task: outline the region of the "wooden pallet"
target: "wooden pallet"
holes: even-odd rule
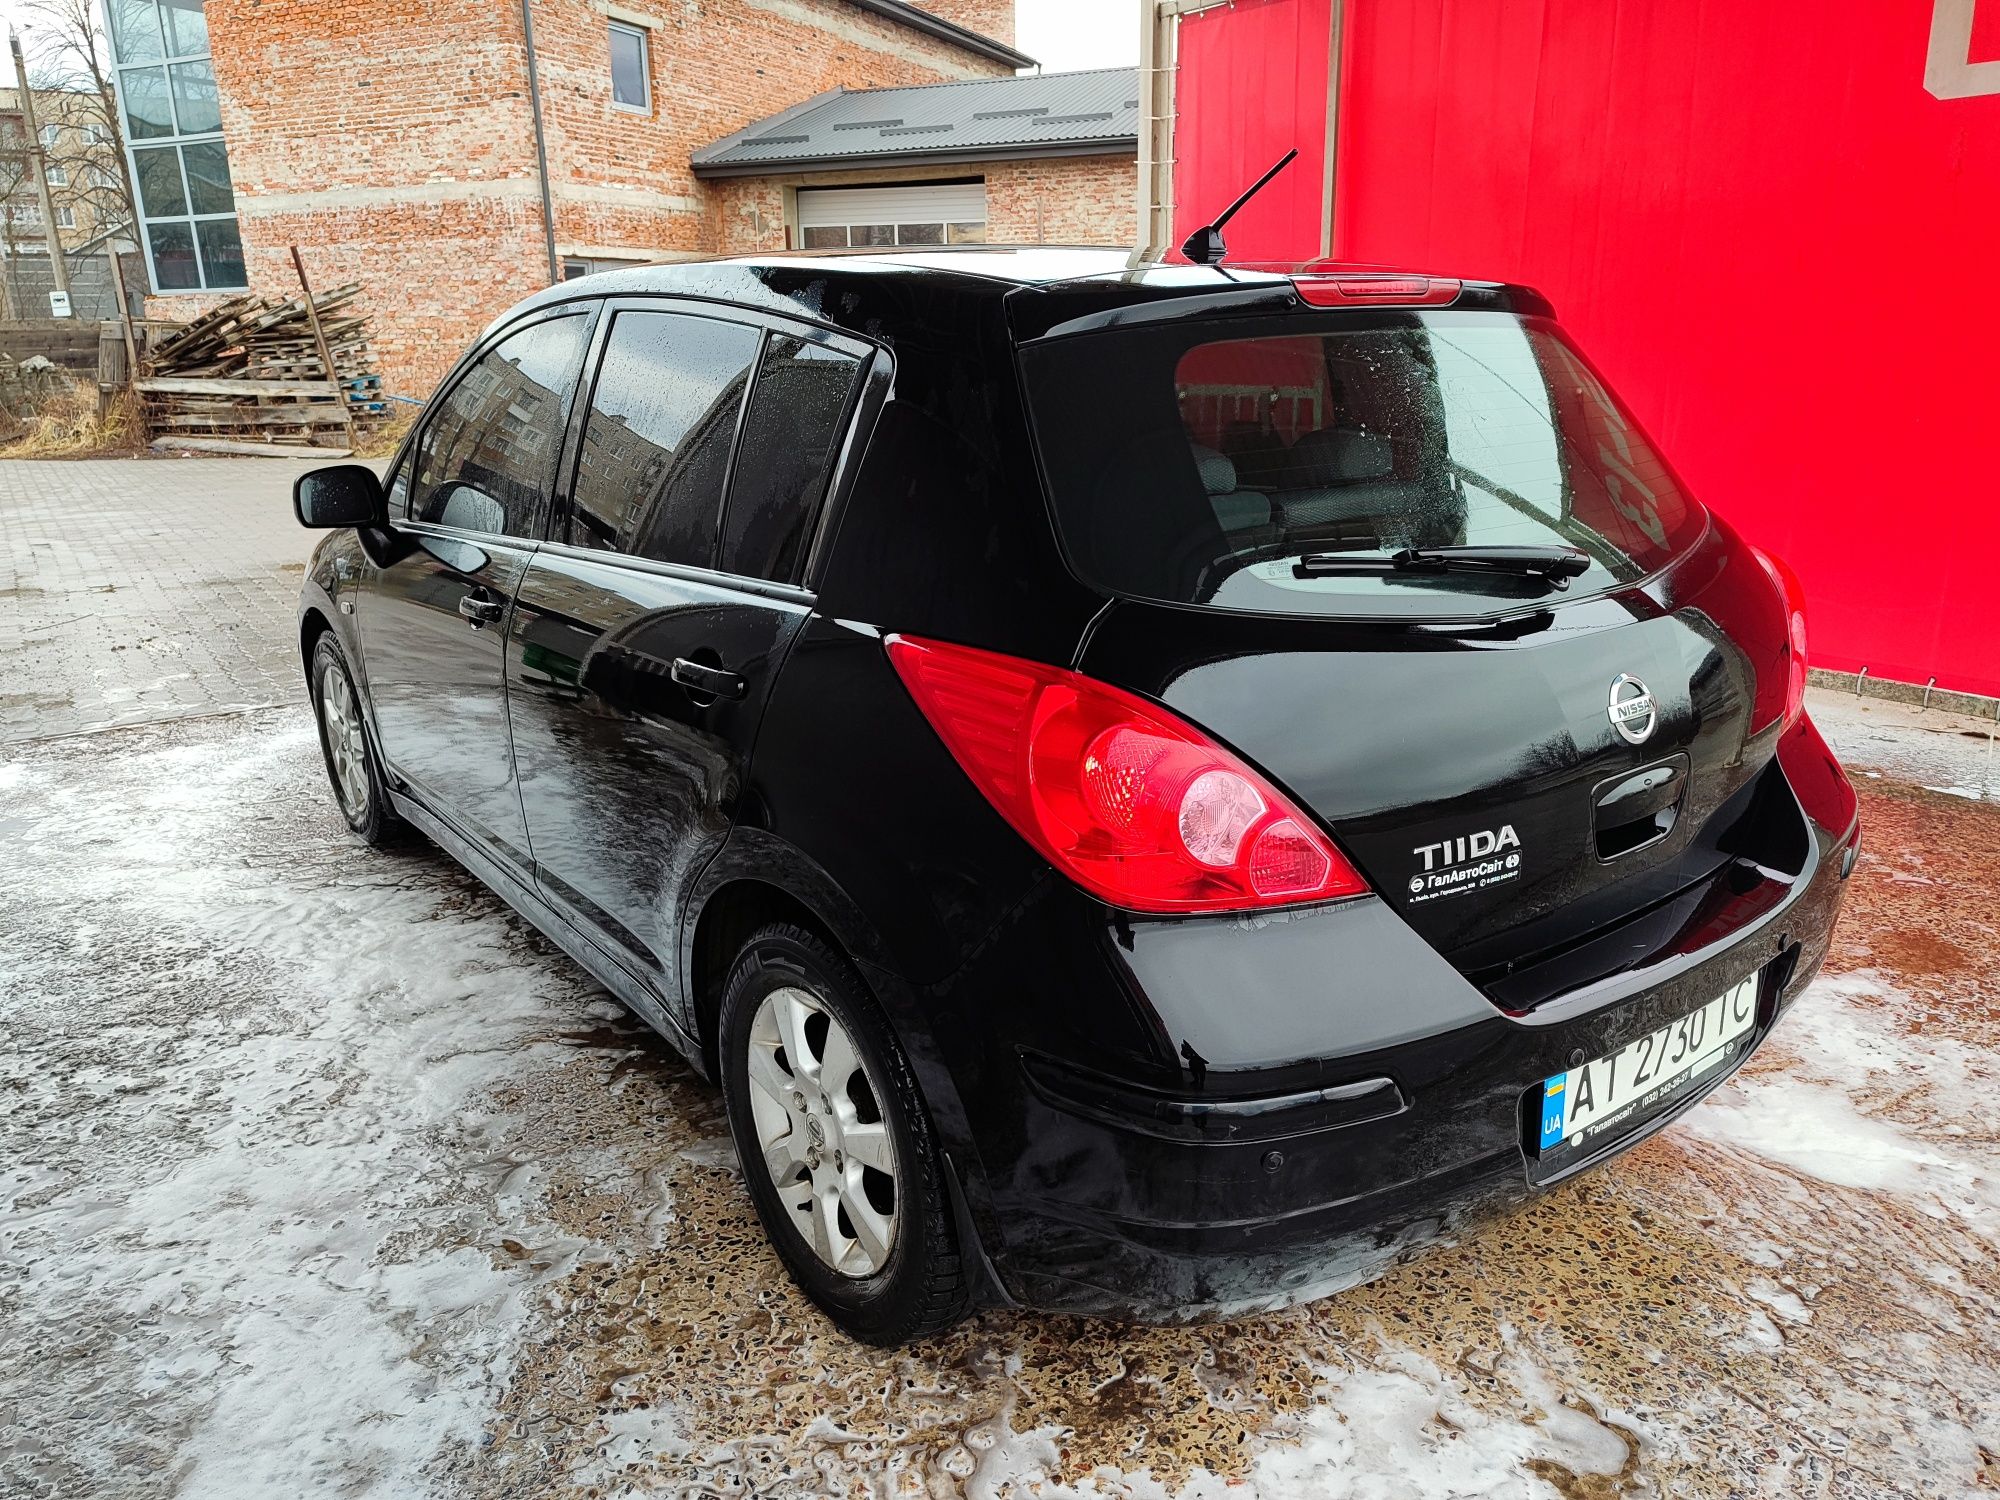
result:
[[[387,405],[380,399],[381,377],[373,367],[365,317],[351,309],[360,284],[354,282],[317,296],[313,302],[334,368],[328,372],[320,356],[303,296],[283,300],[251,294],[232,298],[154,342],[146,376],[133,383],[143,399],[150,428],[179,437],[191,433],[266,435],[292,428],[309,440],[326,428],[371,425],[386,417]]]

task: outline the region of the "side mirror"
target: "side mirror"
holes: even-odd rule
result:
[[[307,471],[295,480],[293,496],[295,513],[300,524],[309,529],[332,529],[381,526],[386,523],[386,499],[380,482],[374,471],[360,464],[338,464]]]

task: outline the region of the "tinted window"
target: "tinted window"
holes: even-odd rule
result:
[[[1451,546],[1562,546],[1586,552],[1591,562],[1570,593],[1607,588],[1656,571],[1701,533],[1702,516],[1628,415],[1549,323],[1490,313],[1421,313],[1137,329],[1055,341],[1026,355],[1031,405],[1065,546],[1084,576],[1120,592],[1178,603],[1287,613],[1454,614],[1508,607],[1547,585],[1509,576],[1340,567],[1343,559]]]
[[[860,360],[789,335],[773,335],[767,343],[744,426],[744,434],[730,491],[724,531],[723,568],[734,573],[783,581],[793,580],[824,495],[833,458],[845,429],[844,419]]]
[[[579,315],[555,318],[510,335],[479,360],[446,393],[424,428],[415,456],[409,493],[410,518],[467,530],[529,538],[542,536],[547,502],[571,396],[581,364],[589,319]]]
[[[627,311],[615,317],[592,396],[572,503],[570,543],[706,567],[714,565],[723,486],[743,395],[756,354],[758,334],[748,327],[695,316]]]

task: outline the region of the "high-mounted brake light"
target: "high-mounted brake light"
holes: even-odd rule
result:
[[[1261,775],[1198,730],[1155,704],[1072,671],[987,651],[906,636],[891,636],[888,655],[917,704],[979,791],[1058,871],[1107,903],[1136,912],[1177,913],[1271,908],[1361,895],[1368,885],[1325,834]]]
[[[1374,276],[1332,276],[1306,273],[1294,276],[1293,283],[1300,297],[1310,305],[1323,306],[1369,305],[1442,306],[1454,301],[1462,289],[1462,283],[1454,278]]]
[[[1785,700],[1781,718],[1781,729],[1788,729],[1803,716],[1808,660],[1804,589],[1794,571],[1780,559],[1760,548],[1752,547],[1752,551],[1776,588],[1785,611],[1787,639],[1786,646],[1788,675]]]

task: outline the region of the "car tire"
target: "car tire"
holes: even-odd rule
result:
[[[379,847],[399,840],[407,826],[396,812],[387,795],[360,695],[336,637],[329,631],[319,636],[310,662],[309,685],[323,758],[336,802],[351,829],[368,844]]]
[[[892,1347],[942,1331],[965,1317],[970,1305],[970,1282],[930,1121],[907,1058],[854,966],[821,937],[792,924],[775,924],[757,931],[741,948],[727,980],[719,1018],[720,1071],[727,1113],[746,1184],[767,1233],[796,1283],[845,1333],[870,1344]],[[809,1058],[801,1068],[784,1044],[789,1037]]]

